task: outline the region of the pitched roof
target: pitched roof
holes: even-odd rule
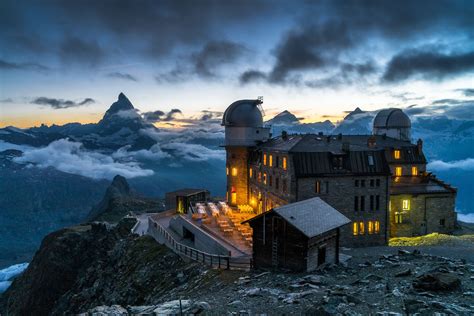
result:
[[[280,215],[289,223],[309,238],[311,238],[347,224],[350,223],[350,220],[331,206],[318,197],[317,197],[289,204],[272,209],[272,211]],[[251,221],[257,217],[255,217],[247,221]]]

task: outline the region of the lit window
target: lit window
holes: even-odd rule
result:
[[[267,175],[265,172],[263,175],[263,182],[266,186],[267,182]]]
[[[232,176],[237,176],[237,168],[233,167],[235,168],[232,168]]]
[[[249,170],[249,177],[252,178],[253,176],[253,170],[251,167]]]
[[[287,157],[283,157],[283,169],[286,170],[287,168]]]
[[[369,234],[373,234],[374,230],[374,223],[372,221],[368,221],[368,232]]]
[[[400,212],[395,212],[395,223],[398,224],[402,224],[403,220],[402,215]]]
[[[260,171],[258,174],[258,182],[261,182],[262,175]]]
[[[315,193],[319,194],[321,190],[321,183],[319,180],[315,182]]]
[[[273,156],[271,155],[269,155],[269,166],[272,167],[273,165]]]
[[[231,195],[231,202],[232,204],[236,204],[237,202],[237,196],[236,192],[232,192]]]
[[[362,221],[360,222],[359,223],[359,234],[361,235],[365,234],[365,226],[363,221]]]
[[[400,150],[394,150],[394,158],[396,159],[400,159]]]
[[[395,170],[395,175],[398,176],[402,176],[402,167],[398,166],[400,167],[396,167]]]
[[[375,233],[378,234],[379,234],[380,230],[380,223],[379,221],[375,221],[374,223]]]
[[[418,174],[418,168],[416,166],[412,166],[412,176],[417,176]]]
[[[356,236],[358,235],[358,224],[357,222],[353,222],[353,235]]]
[[[265,152],[263,155],[263,165],[266,165],[267,163],[267,155]]]
[[[405,210],[410,210],[410,200],[406,199],[404,200],[402,200],[402,209]]]
[[[226,175],[229,175],[229,169],[230,168],[226,167]]]

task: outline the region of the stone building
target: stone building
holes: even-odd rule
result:
[[[375,118],[372,135],[356,135],[288,134],[284,132],[276,137],[270,137],[269,128],[264,126],[260,106],[261,100],[242,100],[233,103],[224,113],[223,122],[225,129],[225,146],[227,153],[227,200],[232,205],[248,204],[259,214],[280,206],[318,196],[353,222],[341,229],[341,244],[348,246],[365,246],[386,244],[389,237],[400,236],[414,236],[435,232],[449,233],[453,231],[456,219],[454,208],[456,190],[427,172],[422,140],[418,140],[415,144],[411,142],[411,123],[409,118],[401,109],[388,109],[380,111]]]

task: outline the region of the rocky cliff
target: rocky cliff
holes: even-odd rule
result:
[[[157,212],[163,210],[164,206],[161,200],[142,197],[136,192],[131,189],[127,181],[124,177],[117,175],[114,178],[109,187],[108,187],[104,196],[100,203],[93,207],[87,218],[88,221],[99,221],[116,222],[126,215],[131,212],[138,213],[149,211]]]
[[[129,234],[134,221],[124,220],[114,227],[103,224],[83,225],[60,230],[49,235],[43,240],[41,247],[25,272],[15,280],[2,298],[0,314],[17,315],[57,315],[78,313],[98,305],[108,304],[141,305],[159,301],[159,298],[192,277],[200,274],[200,269],[194,265],[186,263],[179,257],[147,236],[141,237]]]

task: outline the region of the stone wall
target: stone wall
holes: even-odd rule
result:
[[[315,270],[318,266],[318,251],[320,247],[326,247],[326,255],[325,263],[336,263],[338,259],[337,257],[338,253],[337,248],[337,228],[321,236],[316,237],[310,240],[309,243],[307,261],[307,272]]]
[[[363,222],[365,230],[364,234],[353,235],[353,230],[352,223],[341,228],[341,237],[340,242],[342,246],[357,247],[381,245],[385,245],[387,241],[386,233],[387,229],[386,220],[388,212],[388,177],[384,176],[343,176],[337,177],[302,178],[298,180],[297,200],[303,200],[314,197],[319,197],[350,219],[354,222]],[[380,225],[379,233],[368,234],[368,221],[378,221]],[[374,210],[370,210],[370,195],[375,196],[379,195],[379,208]],[[365,204],[365,211],[360,210],[361,196],[364,196]],[[316,181],[320,181],[321,187],[319,195],[315,190],[315,185]],[[358,196],[359,210],[355,211],[355,197]],[[380,180],[380,185],[376,186],[376,179]],[[359,180],[359,186],[355,186],[355,180]],[[374,180],[374,186],[371,186],[371,180]],[[364,180],[364,186],[361,185]]]
[[[228,168],[227,181],[227,199],[230,204],[235,205],[231,203],[231,192],[233,186],[237,194],[236,205],[244,204],[248,204],[248,148],[244,147],[226,147],[227,156],[227,160],[226,167]],[[232,175],[232,168],[237,168],[237,175]]]
[[[410,195],[392,195],[390,199],[390,237],[407,237],[424,235],[435,232],[444,233],[450,233],[454,230],[456,221],[455,204],[455,194],[432,194]],[[403,200],[408,200],[410,204],[410,210],[403,210]],[[402,223],[396,223],[395,217],[397,212],[401,213]]]

